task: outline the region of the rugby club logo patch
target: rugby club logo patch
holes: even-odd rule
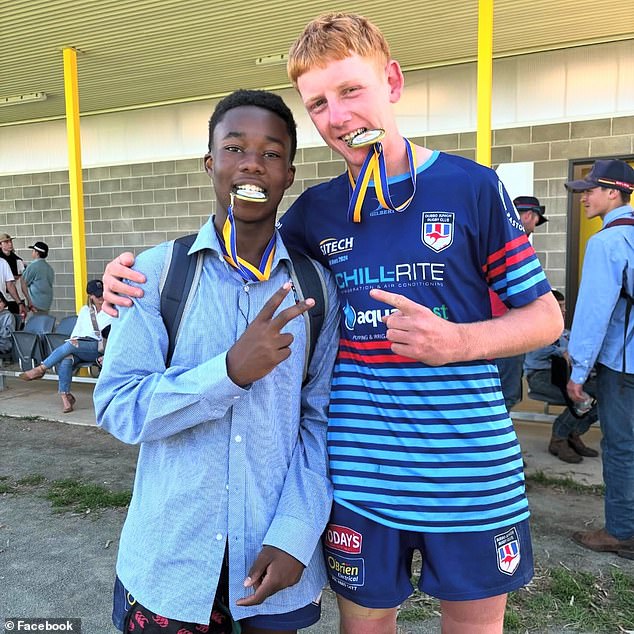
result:
[[[516,528],[514,526],[504,533],[494,537],[495,545],[497,553],[497,565],[500,572],[509,575],[513,575],[519,565],[521,559],[519,538]]]
[[[454,212],[445,212],[435,211],[433,212],[423,212],[422,219],[422,242],[435,252],[439,252],[447,248],[452,244],[454,235]]]

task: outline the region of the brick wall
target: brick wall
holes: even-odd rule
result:
[[[203,172],[202,159],[185,159],[84,169],[84,196],[88,278],[100,277],[106,262],[125,249],[135,251],[198,229],[214,210],[215,200],[208,176]],[[493,134],[492,160],[494,164],[525,161],[534,161],[534,192],[546,206],[549,222],[534,233],[534,244],[552,285],[561,288],[565,286],[567,209],[567,195],[562,183],[568,178],[569,160],[616,155],[634,155],[634,116],[609,119],[496,130]],[[55,298],[52,310],[57,316],[74,312],[74,300],[68,176],[67,171],[0,176],[0,232],[6,231],[12,235],[17,252],[24,257],[29,257],[28,245],[34,240],[44,240],[52,248],[48,259],[56,272]],[[304,188],[342,173],[345,165],[328,147],[299,149],[296,160],[297,172],[295,183],[282,201],[281,212],[286,209]],[[421,145],[474,158],[476,136],[473,132],[422,137],[414,140]]]

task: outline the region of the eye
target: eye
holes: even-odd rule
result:
[[[310,113],[314,113],[318,112],[324,108],[326,104],[326,100],[324,99],[318,99],[310,104],[308,109]]]
[[[225,146],[224,149],[225,150],[229,152],[241,152],[243,151],[241,147],[233,145],[227,145],[229,146]]]
[[[264,157],[267,158],[271,158],[275,159],[277,158],[281,158],[281,154],[280,153],[275,151],[270,150],[264,152]]]

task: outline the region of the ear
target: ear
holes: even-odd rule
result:
[[[295,175],[296,173],[296,169],[294,165],[290,165],[287,172],[287,178],[284,189],[286,190],[291,187],[294,182]]]
[[[204,168],[208,175],[210,176],[212,175],[213,167],[213,158],[210,152],[209,152],[204,155]]]
[[[399,64],[396,60],[390,60],[387,65],[385,71],[387,80],[389,87],[390,102],[395,103],[400,100],[404,86],[404,77]]]

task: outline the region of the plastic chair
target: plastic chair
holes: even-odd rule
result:
[[[42,362],[46,348],[44,334],[53,331],[56,320],[54,316],[43,314],[37,314],[31,316],[26,322],[23,330],[12,333],[14,348],[20,368],[25,371],[37,366]]]
[[[54,332],[70,336],[75,326],[77,319],[77,315],[69,315],[62,318],[55,327]]]

